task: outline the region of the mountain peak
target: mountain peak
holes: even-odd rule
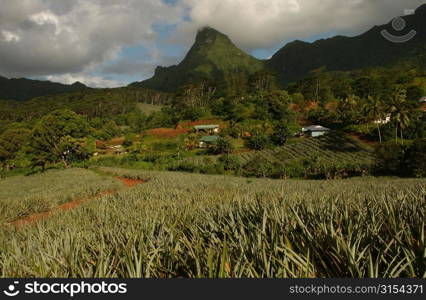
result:
[[[88,87],[79,81],[77,81],[72,84],[73,87],[85,88]]]
[[[207,26],[204,27],[198,30],[196,37],[196,42],[201,43],[206,43],[208,44],[213,43],[216,38],[220,37],[224,37],[228,39],[228,37],[215,29],[211,27]]]
[[[422,5],[416,9],[415,14],[418,15],[426,15],[426,4],[424,4]]]
[[[195,42],[181,63],[177,65],[169,67],[157,67],[153,78],[132,85],[137,86],[165,91],[175,91],[185,85],[200,81],[207,80],[218,82],[223,82],[225,78],[231,74],[243,74],[240,76],[248,76],[264,68],[264,63],[241,50],[233,44],[230,38],[213,28],[209,27],[204,27],[197,31]]]

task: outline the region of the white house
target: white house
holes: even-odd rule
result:
[[[194,128],[197,134],[198,133],[202,132],[214,134],[215,133],[219,133],[220,131],[220,126],[218,125],[197,125],[199,126],[194,126]]]
[[[314,125],[304,128],[302,128],[302,132],[307,135],[311,137],[318,137],[324,135],[330,131],[330,129],[319,125]]]

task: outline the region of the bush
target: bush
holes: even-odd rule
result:
[[[264,134],[257,134],[248,138],[245,142],[246,147],[247,147],[250,149],[260,151],[266,149],[270,142],[268,135]]]
[[[135,140],[136,136],[135,134],[129,134],[125,135],[125,138],[123,144],[124,147],[131,147],[133,144]]]
[[[407,172],[407,168],[404,162],[405,153],[407,149],[406,146],[403,145],[394,141],[391,141],[378,145],[375,150],[375,172],[379,175],[386,175],[399,176],[403,175]]]
[[[256,155],[256,156],[245,164],[244,167],[243,175],[249,177],[254,177],[263,178],[272,177],[273,171],[273,167],[272,162],[268,160],[262,157],[263,156]]]
[[[406,166],[409,171],[409,176],[420,177],[426,177],[426,139],[419,139],[414,141],[407,151],[405,157]]]
[[[355,164],[346,162],[338,161],[333,161],[325,160],[321,158],[317,157],[312,158],[303,160],[304,170],[305,168],[305,173],[304,177],[307,179],[325,179],[329,180],[334,179],[342,179],[359,176],[367,175],[369,172],[369,167],[366,165]]]
[[[288,127],[284,125],[280,124],[274,128],[274,131],[272,135],[271,136],[271,141],[275,144],[273,145],[282,146],[286,143],[287,139],[290,135],[290,131]]]
[[[234,171],[238,172],[241,168],[241,163],[239,158],[235,156],[234,156],[225,155],[221,157],[220,156],[219,161],[222,165],[224,170],[229,171]]]
[[[207,174],[224,174],[224,166],[220,163],[216,163],[207,157],[202,163],[199,163],[188,160],[182,160],[184,161],[170,163],[166,170],[173,171],[177,171],[194,173]]]
[[[370,168],[367,166],[336,161],[330,161],[317,157],[313,157],[302,159],[293,159],[281,161],[279,160],[272,161],[261,156],[257,156],[244,165],[243,172],[243,176],[254,177],[265,177],[277,179],[295,178],[316,179],[341,179],[358,176],[362,176],[368,174]]]
[[[215,144],[212,145],[208,150],[209,153],[215,155],[224,154],[228,154],[232,153],[233,149],[234,149],[232,144],[231,141],[227,138],[223,137],[219,137]]]

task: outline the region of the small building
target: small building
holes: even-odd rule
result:
[[[383,119],[379,119],[374,121],[374,124],[384,125],[387,124],[391,122],[391,114],[389,114]]]
[[[204,136],[200,138],[199,143],[199,148],[207,148],[212,145],[213,145],[218,141],[219,137],[214,135],[212,136]]]
[[[196,133],[201,133],[201,132],[210,134],[219,133],[220,131],[220,126],[218,125],[196,125],[198,126],[194,126]]]
[[[426,103],[426,96],[425,96],[421,98],[419,100],[420,103]]]
[[[322,136],[329,132],[330,130],[331,129],[318,125],[314,125],[304,128],[302,128],[302,132],[306,135],[310,137],[317,137]]]

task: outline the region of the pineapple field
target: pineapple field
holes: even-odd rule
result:
[[[0,180],[0,215],[1,219],[0,244],[0,277],[102,277],[137,278],[144,277],[167,278],[242,278],[347,277],[426,277],[426,250],[425,231],[426,209],[426,179],[358,178],[343,180],[278,180],[106,168],[90,169],[53,170],[40,175],[15,177]],[[87,197],[69,210],[57,209],[64,203]],[[20,225],[17,221],[44,212],[50,213]],[[138,184],[125,185],[119,177]]]

